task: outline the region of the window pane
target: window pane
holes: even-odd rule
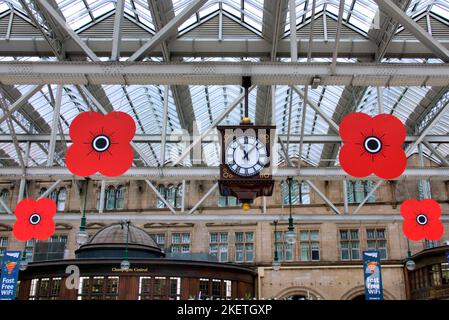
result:
[[[301,260],[304,261],[310,261],[309,250],[309,245],[305,243],[301,243]]]
[[[254,236],[253,232],[246,232],[245,234],[246,238],[246,242],[252,242],[254,238]]]
[[[235,241],[238,242],[243,242],[243,232],[236,232],[235,235]]]
[[[319,239],[319,231],[315,230],[316,231],[311,231],[310,235],[310,239],[313,241],[318,241]]]
[[[340,233],[340,238],[343,240],[348,240],[349,236],[348,238],[348,231],[346,230],[341,230]]]
[[[301,231],[300,234],[300,239],[301,241],[305,241],[309,240],[309,232],[307,231]]]
[[[353,240],[357,240],[358,238],[358,230],[351,230],[351,239]]]
[[[377,238],[375,236],[375,230],[373,229],[367,229],[367,238],[369,239],[373,239]]]

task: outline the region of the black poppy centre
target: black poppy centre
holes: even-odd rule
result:
[[[368,136],[364,141],[364,147],[366,151],[372,154],[376,154],[380,152],[382,148],[382,143],[380,139],[374,136]]]
[[[33,225],[37,225],[41,220],[41,216],[37,213],[33,213],[29,218],[29,222]]]
[[[417,214],[416,220],[419,225],[426,225],[428,221],[427,216],[423,214],[419,214],[418,216]]]
[[[92,144],[93,149],[98,152],[103,152],[107,150],[110,146],[111,142],[109,137],[105,135],[98,135],[93,139]]]

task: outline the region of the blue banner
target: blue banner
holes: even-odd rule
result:
[[[381,269],[380,256],[379,251],[364,251],[363,254],[364,279],[365,285],[365,300],[383,300],[383,293],[381,273]]]
[[[447,252],[446,253],[447,262],[449,263],[449,251]]]
[[[14,300],[16,295],[17,280],[18,276],[21,258],[21,251],[5,251],[4,254],[1,267],[0,288],[0,300]]]

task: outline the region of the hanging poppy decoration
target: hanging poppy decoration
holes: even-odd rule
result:
[[[407,160],[405,153],[402,148],[406,135],[406,131],[404,126],[398,118],[392,115],[382,114],[372,117],[364,113],[357,112],[353,112],[344,117],[339,127],[339,131],[343,142],[339,155],[339,162],[344,171],[354,177],[363,178],[373,173],[383,179],[392,179],[401,175],[406,168]]]
[[[104,175],[110,177],[119,176],[129,169],[133,160],[133,152],[130,143],[135,134],[136,128],[135,123],[131,116],[123,112],[112,112],[106,115],[103,115],[97,112],[90,111],[79,114],[72,122],[69,131],[73,143],[68,149],[66,155],[66,164],[68,169],[74,174],[78,176],[88,176],[99,172]]]
[[[413,199],[408,199],[402,203],[400,210],[404,220],[403,227],[403,231],[406,237],[412,241],[416,241],[424,239],[431,240],[438,240],[443,236],[444,230],[442,222],[440,221],[441,211],[440,205],[434,200],[430,199],[425,199],[420,201]]]
[[[55,230],[55,224],[53,218],[56,212],[56,203],[49,198],[44,198],[37,200],[26,198],[18,203],[14,213],[17,219],[13,227],[13,233],[17,240],[22,241],[30,240],[33,238],[37,240],[45,240],[52,236]]]

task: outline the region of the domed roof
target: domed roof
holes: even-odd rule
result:
[[[118,223],[105,227],[97,232],[96,234],[91,237],[87,244],[125,244],[127,235],[127,225],[125,224]],[[146,245],[144,246],[158,247],[158,246],[150,235],[146,231],[131,224],[129,226],[128,244]]]
[[[88,242],[82,245],[75,252],[76,257],[81,259],[88,258],[117,258],[123,258],[124,250],[127,250],[129,258],[145,258],[164,257],[165,255],[150,235],[144,230],[129,223],[129,234],[128,231],[128,225],[125,223],[116,223],[103,228],[93,235]],[[128,244],[127,241],[127,234],[128,236]]]

